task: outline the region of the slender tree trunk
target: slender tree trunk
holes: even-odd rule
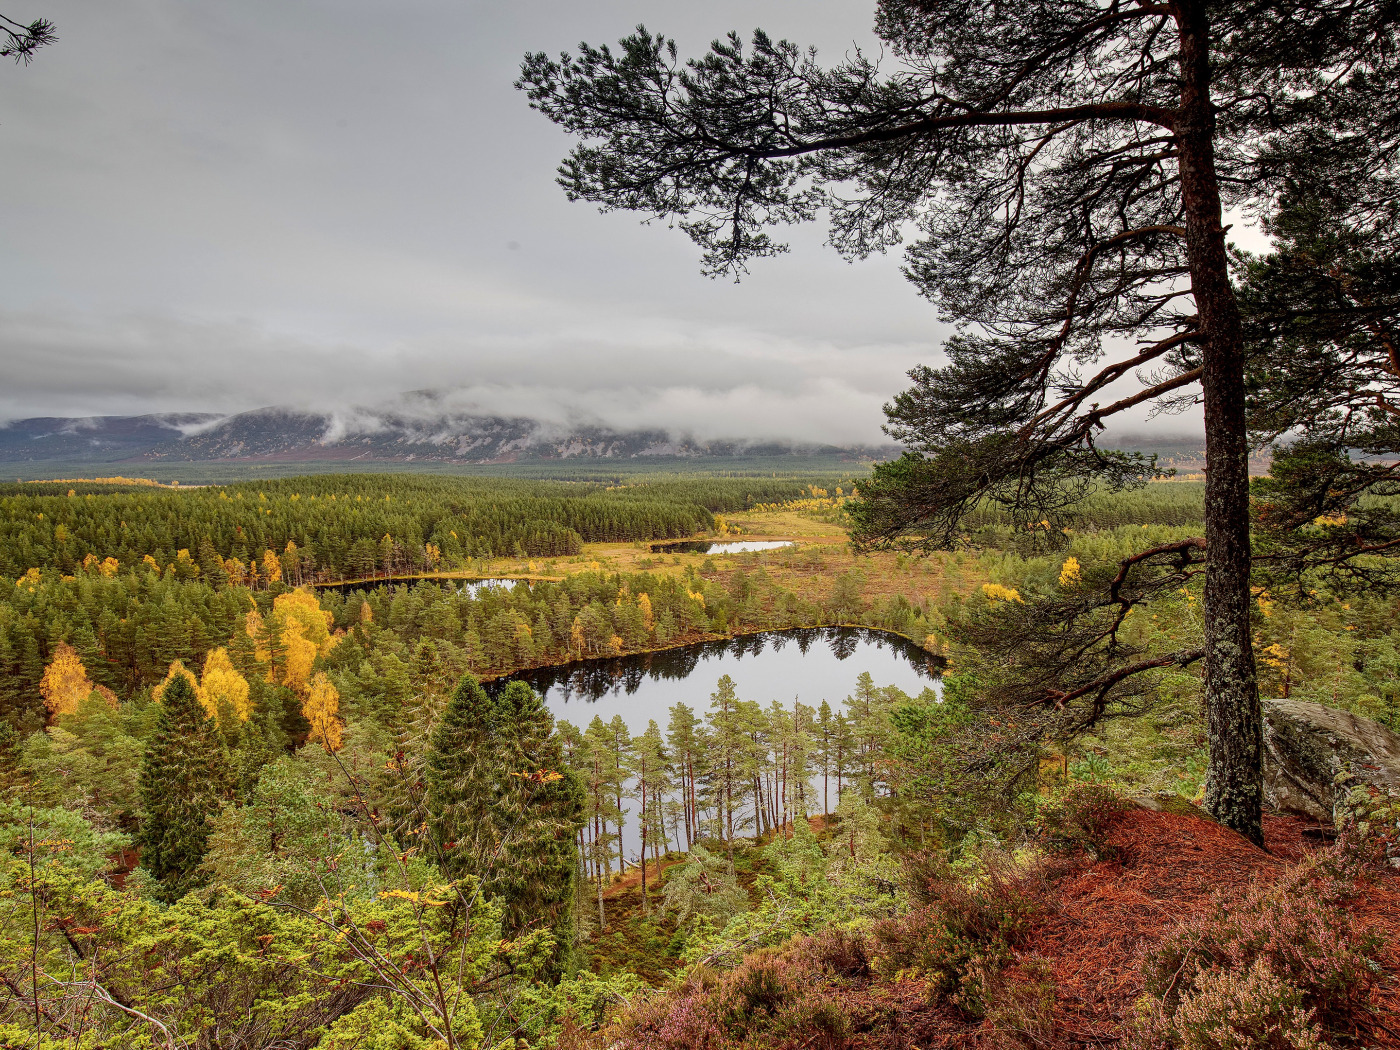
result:
[[[1285,660],[1284,677],[1281,692],[1281,699],[1288,699],[1291,694],[1291,683],[1293,668],[1293,659],[1296,642],[1297,628],[1296,624],[1291,631]]]
[[[680,762],[680,769],[681,779],[680,783],[686,844],[689,850],[692,837],[691,830],[690,791],[688,774],[689,766],[689,756],[685,755]]]
[[[606,931],[607,927],[604,903],[604,893],[603,880],[600,878],[594,881],[597,888],[597,901],[599,924],[600,931]]]
[[[641,814],[640,818],[641,842],[640,856],[643,915],[648,915],[647,880],[647,863],[646,853],[648,832],[647,783],[647,768],[644,760],[641,767],[640,785],[641,795]]]
[[[1188,258],[1199,319],[1207,456],[1205,527],[1207,545],[1204,604],[1206,655],[1205,704],[1210,745],[1204,805],[1214,818],[1262,847],[1262,722],[1250,628],[1250,563],[1248,450],[1245,418],[1244,343],[1239,309],[1230,283],[1213,146],[1216,117],[1210,95],[1209,24],[1204,0],[1178,0],[1175,7],[1181,46],[1181,103],[1175,129],[1178,150]]]

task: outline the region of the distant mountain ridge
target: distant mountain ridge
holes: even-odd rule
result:
[[[228,416],[194,413],[78,418],[39,417],[0,424],[0,463],[49,461],[132,463],[155,462],[252,461],[275,462],[330,461],[495,463],[532,459],[768,456],[812,453],[883,459],[898,453],[896,447],[847,447],[779,442],[703,441],[658,430],[617,431],[603,426],[563,427],[521,417],[505,417],[437,409],[430,397],[420,396],[405,409],[316,412],[287,408],[264,408]]]

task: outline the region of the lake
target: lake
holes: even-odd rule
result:
[[[794,699],[815,709],[825,700],[838,712],[862,672],[869,672],[877,687],[894,686],[915,697],[927,687],[941,693],[937,664],[924,649],[899,636],[859,627],[822,627],[766,632],[657,652],[533,669],[485,683],[493,694],[511,680],[525,681],[541,694],[552,715],[584,730],[595,715],[606,721],[620,714],[634,736],[642,734],[653,718],[665,735],[671,706],[683,702],[703,719],[719,678],[727,674],[734,681],[737,698],[766,706],[775,699],[790,710]],[[640,841],[635,822],[636,804],[630,802],[622,840],[630,858],[639,851]],[[814,780],[812,797],[821,812],[820,792]]]
[[[740,700],[757,700],[765,707],[774,699],[789,706],[794,698],[815,709],[825,699],[836,709],[853,690],[859,674],[869,671],[878,687],[893,685],[914,696],[927,687],[941,688],[932,656],[903,637],[860,627],[819,627],[759,633],[656,652],[526,670],[492,683],[497,689],[512,678],[525,681],[541,694],[553,715],[583,728],[596,714],[606,722],[619,713],[635,735],[642,733],[652,718],[665,731],[671,706],[683,702],[703,716],[720,675],[730,675]]]
[[[316,590],[346,593],[429,583],[455,588],[457,592],[475,598],[483,588],[501,588],[508,589],[521,582],[531,587],[534,581],[511,578],[484,578],[470,579],[446,576],[417,576],[345,583],[330,583],[317,585]]]

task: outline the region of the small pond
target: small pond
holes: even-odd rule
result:
[[[734,554],[785,548],[795,546],[792,541],[717,541],[700,540],[696,541],[676,541],[652,544],[649,552],[662,554],[671,553]]]
[[[487,683],[488,691],[496,692],[512,679],[525,681],[541,694],[554,717],[584,729],[596,715],[605,722],[620,714],[634,736],[642,734],[653,718],[665,734],[673,704],[686,703],[701,719],[709,712],[710,698],[721,675],[730,675],[739,700],[758,701],[765,707],[775,700],[790,708],[794,699],[815,709],[825,700],[838,712],[862,672],[869,672],[878,687],[895,686],[914,697],[927,688],[942,691],[936,664],[926,651],[901,637],[863,628],[827,627],[775,631],[704,643],[653,653],[577,662],[562,666],[533,669]],[[633,817],[624,829],[624,844],[631,857],[641,846]],[[820,787],[814,783],[812,796],[821,812]],[[626,811],[634,815],[634,803]]]
[[[495,588],[508,589],[520,583],[532,586],[533,581],[508,578],[463,579],[454,577],[423,576],[327,584],[319,585],[316,590],[344,593],[378,589],[388,587],[415,585],[421,583],[433,583],[448,587],[455,587],[458,593],[474,597],[484,588]]]

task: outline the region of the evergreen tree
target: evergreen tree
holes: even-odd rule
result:
[[[681,702],[671,707],[667,738],[674,766],[675,776],[680,788],[687,851],[700,839],[696,784],[698,764],[700,776],[704,775],[700,734],[703,726],[691,708]]]
[[[660,875],[661,848],[665,841],[664,800],[672,785],[663,737],[655,720],[650,720],[646,731],[632,740],[632,756],[631,769],[633,784],[632,796],[641,804],[638,819],[641,832],[641,879],[644,915],[650,911],[647,895],[647,848],[652,849],[657,877]]]
[[[537,923],[553,928],[558,942],[567,947],[572,935],[577,868],[574,841],[583,820],[584,796],[582,781],[566,765],[562,739],[554,731],[553,719],[539,695],[523,682],[511,682],[496,700],[492,720],[497,760],[503,764],[505,776],[499,783],[494,806],[503,835],[502,848],[495,862],[481,871],[484,886],[505,904],[504,925],[507,933]]]
[[[430,816],[430,838],[436,850],[440,867],[449,875],[481,874],[494,854],[499,836],[493,802],[504,771],[496,756],[492,732],[493,703],[475,677],[463,676],[432,735],[426,763],[427,805]]]
[[[606,725],[606,739],[607,786],[613,811],[616,815],[618,834],[617,842],[619,861],[619,871],[625,873],[626,867],[625,845],[622,833],[625,822],[624,802],[629,775],[632,741],[628,727],[620,715],[615,715]]]
[[[834,770],[835,748],[835,721],[829,702],[823,699],[817,712],[814,729],[814,744],[813,753],[822,776],[823,814],[830,814],[829,795],[830,776]]]
[[[1130,4],[1043,0],[1018,6],[926,0],[878,0],[875,28],[894,59],[884,63],[857,52],[827,69],[807,50],[757,31],[748,49],[736,33],[684,64],[674,43],[641,28],[615,49],[584,45],[576,56],[527,55],[519,84],[536,108],[580,140],[559,171],[571,198],[642,212],[685,231],[702,249],[707,273],[738,276],[750,260],[781,253],[767,227],[830,217],[830,243],[852,258],[909,241],[904,272],[960,333],[946,344],[947,366],[914,370],[914,386],[891,405],[889,432],[910,451],[876,469],[852,514],[860,544],[948,547],[961,542],[968,513],[991,502],[1029,523],[1051,518],[1092,484],[1121,490],[1152,477],[1154,461],[1096,447],[1105,423],[1149,403],[1167,409],[1200,395],[1206,440],[1205,535],[1170,552],[1204,564],[1203,645],[1164,655],[1155,667],[1203,663],[1209,760],[1204,804],[1215,818],[1262,846],[1262,720],[1253,655],[1245,322],[1232,280],[1225,216],[1274,212],[1293,158],[1353,149],[1351,169],[1392,179],[1397,169],[1400,52],[1393,1],[1223,3],[1201,0]],[[1038,691],[1045,706],[1080,688],[1099,705],[1130,688],[1135,655],[1109,642]],[[1343,379],[1358,406],[1373,392]],[[1292,347],[1264,344],[1282,359]]]
[[[141,850],[140,864],[158,883],[158,896],[171,903],[201,884],[199,870],[205,855],[210,828],[209,821],[218,812],[229,779],[227,758],[213,720],[208,717],[187,675],[175,675],[163,692],[156,731],[145,752],[138,788],[145,814],[137,838]]]
[[[582,821],[583,797],[581,782],[565,765],[563,745],[539,696],[523,683],[513,682],[493,701],[474,677],[464,676],[434,732],[427,760],[429,828],[443,869],[453,876],[474,875],[480,879],[483,894],[505,905],[503,921],[509,933],[541,921],[553,929],[561,945],[571,940],[575,876],[574,840]]]

